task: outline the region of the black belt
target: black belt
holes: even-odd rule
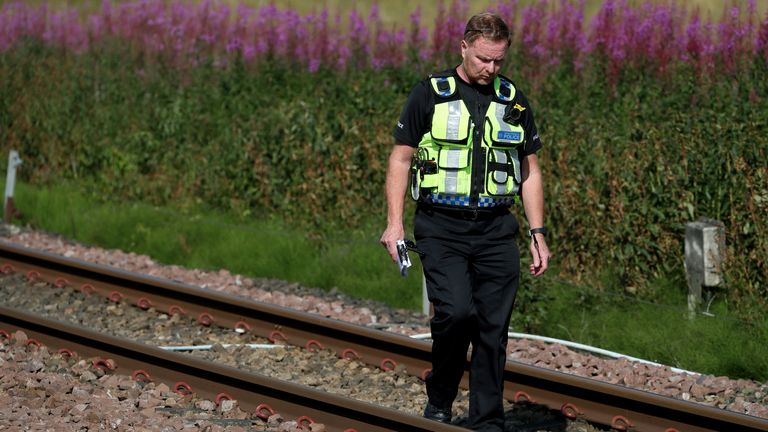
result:
[[[509,207],[505,206],[500,206],[485,208],[472,209],[459,207],[443,206],[420,203],[418,205],[418,209],[427,213],[440,213],[451,217],[468,220],[480,220],[491,219],[505,214],[509,214]]]

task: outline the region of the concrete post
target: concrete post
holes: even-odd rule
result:
[[[9,153],[8,162],[6,184],[4,200],[4,223],[10,223],[13,215],[15,213],[15,209],[13,205],[13,196],[15,187],[16,169],[22,162],[17,151],[11,150]]]
[[[686,223],[685,240],[685,267],[689,290],[688,301],[689,318],[694,318],[699,309],[702,301],[702,287],[715,287],[722,284],[722,277],[721,266],[725,256],[725,232],[723,223],[716,220],[703,218],[695,222]]]

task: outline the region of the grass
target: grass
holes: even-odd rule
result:
[[[112,203],[90,198],[75,186],[59,185],[44,189],[18,182],[14,201],[24,214],[22,223],[87,244],[145,254],[161,263],[213,270],[225,269],[245,276],[277,278],[328,290],[334,288],[353,297],[380,301],[395,307],[417,310],[421,309],[421,273],[418,262],[408,278],[402,279],[379,245],[377,227],[364,228],[350,234],[320,243],[276,220],[250,220],[202,209],[188,210],[163,209],[136,203]],[[735,378],[768,379],[768,323],[748,324],[728,317],[727,305],[715,302],[710,309],[713,316],[699,315],[694,321],[687,318],[684,282],[672,280],[655,280],[656,303],[639,301],[632,297],[573,285],[558,279],[555,268],[546,278],[525,282],[513,318],[520,323],[522,313],[538,315],[529,329],[515,329],[586,344],[688,370]]]
[[[83,243],[111,249],[120,249],[150,256],[159,263],[214,270],[225,269],[245,276],[277,278],[328,290],[335,288],[353,297],[376,300],[400,308],[420,309],[421,287],[420,270],[416,269],[404,280],[378,242],[378,236],[355,232],[347,236],[321,242],[307,237],[304,232],[287,227],[283,221],[244,219],[204,209],[184,210],[162,209],[138,203],[111,203],[93,199],[74,187],[61,185],[41,189],[17,182],[17,191],[14,198],[15,204],[24,214],[21,223]]]
[[[550,319],[544,321],[540,332],[547,336],[573,341],[696,372],[739,378],[749,378],[764,381],[768,376],[768,322],[749,323],[729,317],[725,304],[714,302],[708,314],[699,314],[693,319],[689,318],[686,303],[686,292],[673,288],[655,302],[646,302],[621,294],[603,293],[565,283],[546,285],[547,295],[557,299],[546,311]]]

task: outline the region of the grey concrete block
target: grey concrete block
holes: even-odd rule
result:
[[[688,305],[691,311],[695,311],[701,302],[701,293],[702,287],[716,287],[722,285],[722,265],[725,258],[725,230],[722,222],[711,219],[701,219],[686,224],[685,237],[685,266],[689,289]]]

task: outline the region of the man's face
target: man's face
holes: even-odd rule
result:
[[[463,40],[461,43],[461,50],[463,59],[462,63],[462,67],[470,84],[476,84],[487,85],[491,83],[499,73],[506,55],[508,46],[506,40],[496,41],[492,41],[488,40],[483,37],[479,37],[470,44]]]

